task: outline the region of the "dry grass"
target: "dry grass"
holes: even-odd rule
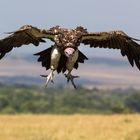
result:
[[[0,140],[140,140],[140,115],[69,115],[71,116],[63,115],[17,115],[13,116],[7,115],[1,115],[0,118]]]

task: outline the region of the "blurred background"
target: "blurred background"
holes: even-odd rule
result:
[[[127,33],[127,34],[136,38],[140,38],[140,32],[139,27],[140,23],[139,12],[140,14],[139,4],[140,4],[139,0],[128,1],[126,0],[108,0],[104,1],[100,0],[88,0],[84,1],[78,0],[69,0],[71,1],[61,0],[57,1],[53,0],[42,0],[38,1],[30,0],[31,1],[26,0],[22,1],[16,0],[9,1],[5,0],[1,1],[0,8],[1,23],[0,30],[0,37],[2,38],[6,36],[5,32],[14,31],[23,25],[30,24],[39,28],[49,28],[58,25],[68,28],[76,28],[76,26],[83,26],[91,32],[105,31],[118,30],[122,30]],[[92,49],[87,46],[81,46],[80,50],[88,56],[89,60],[84,63],[86,64],[81,64],[78,70],[77,70],[72,73],[81,76],[77,81],[78,85],[90,88],[96,87],[103,88],[127,88],[131,87],[135,88],[139,88],[140,78],[139,80],[140,72],[136,67],[132,68],[125,57],[122,57],[119,50],[99,49]],[[32,85],[42,85],[46,79],[42,79],[39,75],[42,74],[46,74],[45,69],[41,67],[41,64],[36,62],[37,59],[38,58],[32,55],[50,46],[53,43],[48,40],[46,44],[42,44],[38,47],[31,46],[25,46],[19,49],[15,49],[2,60],[0,62],[0,82],[10,84],[14,83]],[[63,75],[58,75],[55,79],[55,87],[62,85],[66,87],[71,85],[66,84],[66,80]]]
[[[50,83],[48,88],[44,88],[45,79],[39,76],[49,73],[37,62],[37,57],[32,55],[43,50],[52,45],[52,41],[46,40],[48,42],[37,47],[32,46],[34,45],[24,46],[18,49],[14,49],[11,53],[7,54],[0,62],[0,139],[9,140],[16,139],[25,140],[29,139],[42,140],[66,140],[70,139],[83,140],[90,140],[94,139],[101,140],[111,139],[116,140],[124,139],[130,140],[135,139],[140,140],[140,115],[137,113],[140,113],[140,72],[136,67],[132,68],[126,57],[122,57],[119,50],[99,49],[91,48],[81,45],[80,50],[90,59],[84,63],[80,65],[79,69],[73,71],[73,75],[79,75],[80,77],[75,82],[78,86],[78,90],[74,90],[70,83],[66,83],[66,79],[63,74],[55,75],[54,80],[55,84]],[[140,0],[1,0],[0,3],[0,38],[4,38],[6,36],[6,32],[14,31],[26,24],[30,24],[39,28],[44,28],[48,29],[54,26],[59,25],[66,28],[75,28],[78,26],[83,26],[90,32],[98,32],[116,30],[122,30],[130,36],[140,39]],[[49,115],[42,115],[45,113]]]

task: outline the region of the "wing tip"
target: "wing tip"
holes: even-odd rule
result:
[[[135,38],[131,37],[130,38],[135,41],[140,41],[140,39]]]

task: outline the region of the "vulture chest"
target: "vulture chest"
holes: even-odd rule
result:
[[[64,55],[62,54],[61,53],[60,51],[59,48],[55,47],[52,49],[51,56],[51,69],[56,70],[60,62],[60,59],[61,55]],[[74,65],[76,62],[78,58],[79,51],[77,49],[74,54],[68,58],[67,59],[66,64],[63,65],[66,65],[66,69],[71,71],[73,69]]]

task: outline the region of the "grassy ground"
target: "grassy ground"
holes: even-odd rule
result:
[[[68,115],[16,115],[1,115],[0,118],[0,140],[140,140],[140,115]]]

